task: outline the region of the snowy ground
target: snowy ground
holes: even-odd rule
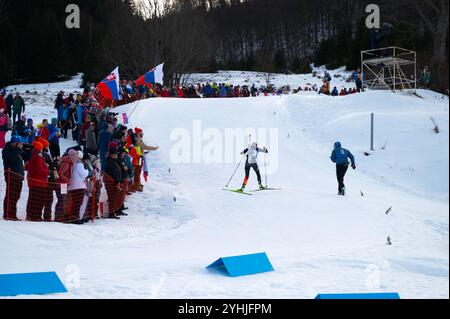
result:
[[[117,221],[103,221],[83,226],[0,222],[0,273],[56,271],[71,290],[68,294],[52,296],[59,298],[314,298],[317,293],[338,292],[399,292],[402,298],[449,298],[449,182],[448,99],[432,92],[418,91],[423,98],[380,91],[335,98],[304,92],[297,95],[240,99],[152,99],[121,107],[121,111],[131,114],[130,124],[144,128],[146,142],[161,146],[161,150],[151,154],[151,177],[143,193],[129,198],[130,216]],[[222,163],[227,154],[223,137],[227,128],[277,129],[278,137],[273,140],[260,134],[252,137],[271,149],[268,181],[271,186],[284,188],[281,192],[255,193],[252,197],[221,191],[238,163]],[[204,268],[219,257],[267,251],[276,272],[241,278],[228,278]],[[332,146],[338,139],[356,155],[358,169],[347,174],[348,197],[337,197],[334,167],[329,158]],[[189,133],[192,153],[196,151],[195,128],[199,119],[206,139],[215,137],[218,144],[203,142],[204,159],[198,163],[174,163],[174,149],[181,144],[176,133]],[[53,106],[45,94],[28,108],[28,113],[37,119],[53,116]],[[375,151],[368,157],[363,154],[369,150],[370,112],[376,113]],[[76,79],[69,83],[55,84],[42,88],[50,97],[63,86],[69,92],[76,89]],[[208,146],[223,146],[224,153],[211,163],[204,163],[208,156]],[[297,76],[292,85],[304,85],[317,80],[306,76]],[[230,187],[239,188],[243,178],[242,167]],[[434,134],[430,117],[436,118],[441,134]],[[231,147],[235,152],[243,149],[246,145],[242,143]],[[21,92],[33,87],[42,92],[38,86],[19,86]],[[232,78],[227,81],[242,85],[241,78]],[[252,174],[249,189],[257,187]],[[389,235],[394,245],[385,245]],[[260,157],[260,165],[264,168],[264,157]],[[285,84],[286,80],[280,76],[279,82]],[[392,206],[392,213],[384,214]],[[248,81],[257,81],[256,76]]]

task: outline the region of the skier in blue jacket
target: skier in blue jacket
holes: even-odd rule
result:
[[[339,191],[338,195],[345,196],[346,191],[344,183],[344,178],[349,166],[349,160],[350,158],[352,169],[356,169],[355,159],[352,153],[348,150],[342,147],[341,142],[336,142],[330,158],[333,163],[336,163],[336,171],[338,183],[338,191]]]

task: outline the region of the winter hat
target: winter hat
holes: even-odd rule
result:
[[[50,143],[48,141],[41,137],[36,137],[35,140],[35,142],[38,142],[42,144],[43,145],[43,149],[48,149],[50,145]]]
[[[33,119],[29,118],[28,120],[27,118],[27,123],[29,124],[33,124]]]
[[[69,149],[68,155],[70,159],[74,162],[78,160],[78,152],[76,150],[72,149],[70,151]]]
[[[57,118],[53,118],[51,121],[51,123],[53,126],[57,126],[58,120]]]
[[[137,127],[135,129],[135,133],[138,134],[142,134],[143,132],[143,130]]]
[[[82,159],[83,157],[83,152],[81,151],[77,151],[78,159]]]
[[[113,149],[109,149],[109,155],[113,155],[118,154],[117,149],[118,148],[111,148]]]
[[[32,145],[33,145],[34,149],[37,150],[40,154],[43,150],[43,145],[39,142],[34,141]]]

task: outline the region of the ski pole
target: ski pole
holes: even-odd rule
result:
[[[246,154],[244,154],[235,170],[233,174],[228,182],[226,186],[227,189],[229,185],[236,173],[241,164],[243,159],[244,159],[245,155]]]
[[[265,170],[265,178],[266,188],[268,187],[268,183],[267,178],[268,180],[267,175],[267,166],[266,153],[264,153]]]

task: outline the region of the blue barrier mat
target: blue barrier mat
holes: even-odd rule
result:
[[[67,290],[55,272],[45,272],[41,273],[10,274],[0,274],[0,296],[36,295],[40,295],[58,293],[65,293]]]
[[[257,253],[259,254],[254,254],[220,258],[206,268],[215,269],[224,272],[232,277],[236,277],[256,274],[274,271],[274,269],[269,260],[266,253]]]

